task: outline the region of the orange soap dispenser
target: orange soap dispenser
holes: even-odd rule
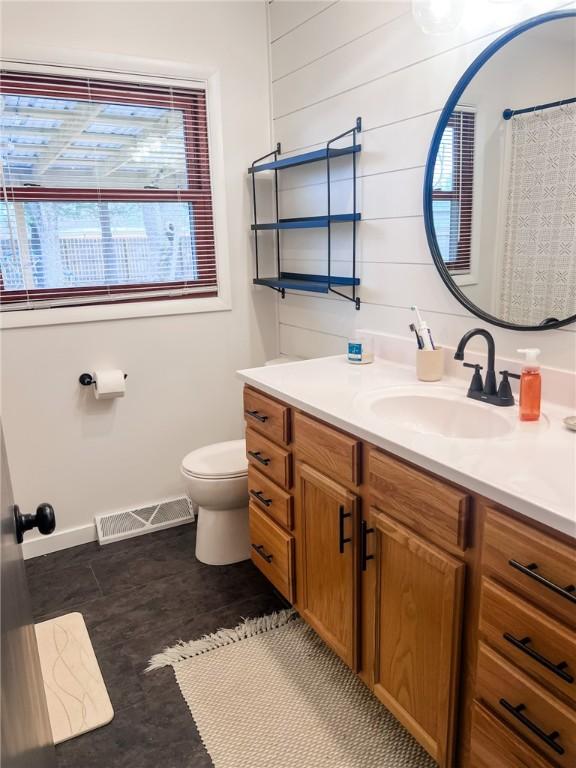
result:
[[[540,368],[536,361],[541,350],[536,348],[517,349],[516,351],[526,356],[526,363],[522,370],[520,380],[520,389],[519,418],[523,421],[535,421],[540,418],[541,396],[541,377]]]

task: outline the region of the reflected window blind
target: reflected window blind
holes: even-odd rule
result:
[[[0,298],[3,310],[217,295],[217,283],[205,91],[83,78],[61,77],[2,72],[0,76],[1,163],[3,192],[0,201]]]
[[[474,167],[475,116],[473,111],[458,108],[454,111],[448,121],[441,140],[435,164],[433,184],[432,203],[436,236],[443,259],[449,271],[456,274],[466,274],[470,272],[471,263],[473,197]]]

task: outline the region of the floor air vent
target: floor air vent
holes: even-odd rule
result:
[[[95,516],[99,544],[105,544],[124,539],[149,533],[193,521],[195,516],[189,498],[182,497],[176,499],[162,502],[158,504],[128,511],[123,511]]]

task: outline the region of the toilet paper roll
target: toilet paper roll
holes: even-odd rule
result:
[[[108,399],[125,396],[126,386],[124,372],[118,369],[112,369],[110,370],[98,370],[94,372],[93,378],[95,382],[94,392],[96,399]]]

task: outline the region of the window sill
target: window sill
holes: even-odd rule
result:
[[[452,277],[456,285],[460,287],[471,286],[479,284],[477,278],[473,272],[469,273],[453,274]]]
[[[114,304],[11,311],[3,312],[0,316],[0,328],[4,330],[26,327],[97,322],[125,319],[225,311],[231,310],[231,302],[222,296],[203,298],[191,298],[136,302],[128,304]]]

